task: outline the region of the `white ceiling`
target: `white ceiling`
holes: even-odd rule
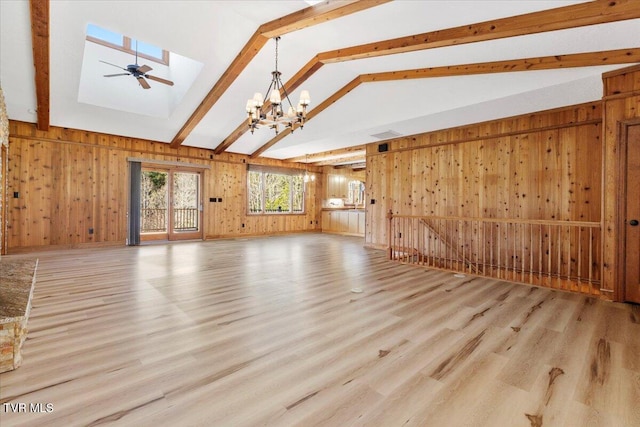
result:
[[[309,6],[302,0],[272,1],[205,1],[175,0],[151,1],[51,0],[50,37],[51,125],[170,142],[257,28],[264,23]],[[295,132],[263,154],[268,157],[287,158],[376,141],[371,135],[390,130],[406,135],[600,99],[602,92],[601,73],[621,66],[596,67],[370,83],[364,83]],[[285,82],[319,52],[585,2],[575,1],[398,0],[348,16],[282,36],[280,43],[279,67]],[[622,22],[325,65],[290,96],[295,103],[302,88],[311,91],[311,109],[360,74],[398,70],[635,47],[640,46],[640,19]],[[88,22],[158,46],[202,64],[200,69],[191,71],[192,86],[173,74],[174,88],[156,84],[145,92],[133,82],[104,79],[101,75],[118,71],[101,68],[96,60],[106,58],[85,48],[85,33]],[[11,119],[34,122],[36,104],[28,0],[0,0],[0,80]],[[274,64],[274,41],[270,41],[245,69],[185,141],[184,145],[215,149],[245,118],[244,104],[256,91],[265,92]],[[263,129],[243,135],[228,151],[249,154],[273,137],[272,131]],[[108,98],[106,106],[89,105],[81,92]],[[159,77],[167,77],[159,65],[150,64]],[[128,64],[126,58],[113,58],[109,62]]]
[[[153,69],[146,74],[174,81],[174,85],[170,86],[147,80],[153,90],[144,90],[132,75],[121,76],[105,79],[104,75],[123,73],[122,69],[135,62],[135,58],[132,54],[123,52],[91,41],[85,41],[82,67],[78,92],[78,102],[143,115],[158,117],[168,119],[182,101],[204,65],[199,62],[174,53],[170,53],[169,66],[140,58],[138,61],[139,65],[147,65]],[[120,71],[116,68],[100,61],[108,62],[121,67]],[[122,93],[127,93],[126,100],[122,98]]]

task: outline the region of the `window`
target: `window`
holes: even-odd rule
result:
[[[108,47],[135,55],[137,50],[138,56],[146,59],[160,63],[165,65],[169,65],[169,52],[158,47],[120,34],[97,26],[93,24],[88,24],[86,40],[103,45]]]
[[[261,170],[248,170],[248,199],[249,213],[254,214],[304,213],[304,184],[302,176],[281,172]]]

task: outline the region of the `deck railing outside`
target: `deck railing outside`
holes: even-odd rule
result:
[[[600,294],[601,232],[600,223],[591,222],[554,221],[480,218],[394,215],[389,213],[389,259],[408,264],[412,264],[488,277],[592,294]]]
[[[167,209],[141,209],[141,233],[167,232]],[[199,221],[198,208],[177,208],[173,209],[174,215],[174,231],[181,231],[198,230]]]
[[[160,232],[167,232],[167,214],[166,216],[167,209],[141,209],[141,233]]]

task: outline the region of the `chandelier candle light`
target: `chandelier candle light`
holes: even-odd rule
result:
[[[272,73],[272,80],[267,91],[265,96],[269,99],[269,104],[265,105],[265,98],[261,93],[256,92],[253,97],[247,101],[246,108],[248,115],[248,125],[252,133],[261,125],[267,126],[275,130],[276,136],[279,132],[279,126],[288,127],[293,133],[296,124],[303,128],[306,117],[307,107],[310,103],[310,98],[308,90],[302,90],[299,103],[294,110],[288,94],[281,80],[281,72],[278,71],[278,42],[281,37],[275,37],[276,46],[275,53],[275,69]],[[288,103],[289,107],[285,115],[283,109],[281,91]]]

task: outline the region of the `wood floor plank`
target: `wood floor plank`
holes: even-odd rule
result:
[[[17,370],[0,374],[0,418],[2,427],[92,425],[145,426],[411,426],[636,426],[640,425],[640,309],[636,306],[612,303],[573,294],[483,278],[465,277],[388,262],[384,251],[365,249],[360,238],[307,233],[269,237],[64,251],[41,253],[28,334],[23,350],[24,364]],[[31,404],[51,404],[52,412],[35,412]],[[364,292],[350,292],[356,286]]]

